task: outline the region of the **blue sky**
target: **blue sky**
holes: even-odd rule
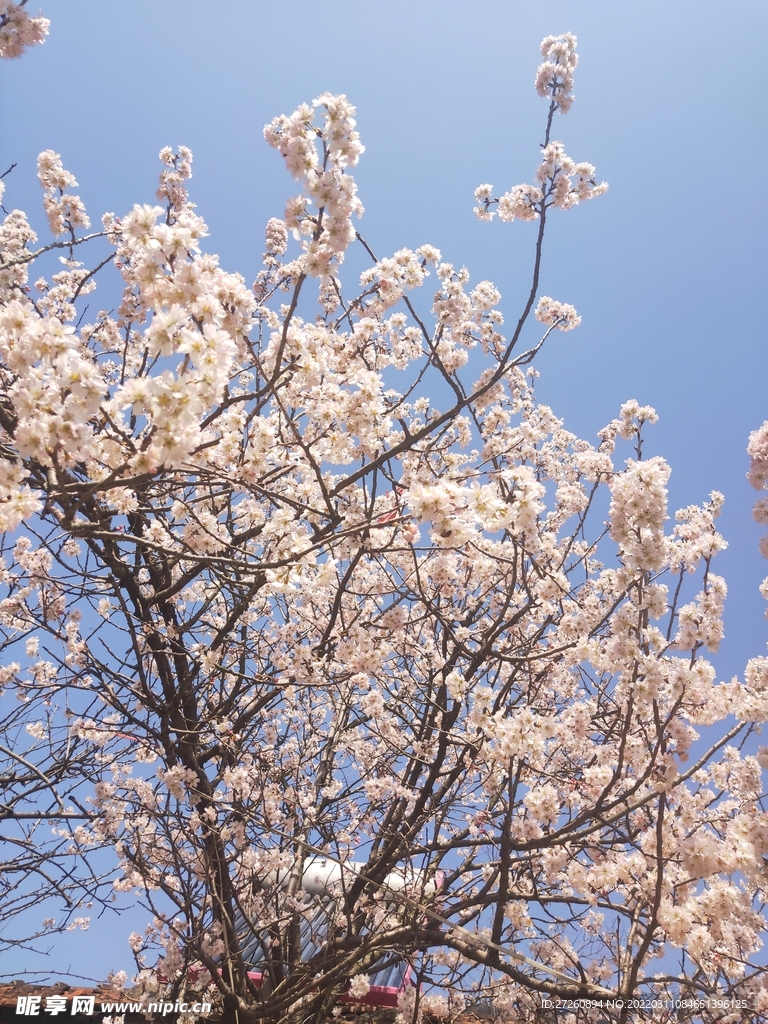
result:
[[[610,186],[608,196],[551,219],[542,280],[543,292],[575,305],[584,319],[579,331],[555,337],[540,359],[538,394],[574,432],[591,439],[629,397],[656,406],[661,422],[649,433],[646,454],[663,454],[673,467],[670,489],[673,506],[703,501],[713,488],[727,495],[721,526],[731,547],[717,562],[729,585],[725,641],[715,663],[724,678],[741,671],[747,657],[764,653],[768,630],[757,586],[768,570],[756,551],[759,529],[750,517],[754,493],[745,481],[747,436],[768,416],[768,350],[765,343],[766,191],[762,179],[768,159],[765,123],[768,65],[762,58],[768,10],[763,0],[669,0],[521,3],[516,0],[284,0],[279,5],[251,0],[136,0],[121,5],[94,0],[39,0],[52,25],[47,44],[0,68],[0,172],[17,163],[7,182],[5,206],[26,209],[43,240],[47,237],[35,167],[37,152],[53,147],[80,182],[79,191],[95,224],[106,209],[122,215],[136,202],[153,202],[161,146],[187,144],[196,155],[191,193],[211,231],[207,248],[252,282],[263,247],[263,225],[295,190],[278,155],[262,141],[262,124],[325,91],[344,92],[358,108],[358,127],[367,150],[355,175],[366,212],[359,229],[380,257],[404,246],[434,243],[448,261],[468,267],[473,281],[492,279],[501,290],[508,323],[519,308],[533,256],[531,224],[480,224],[472,214],[474,187],[491,181],[499,192],[533,177],[547,107],[532,88],[541,37],[570,30],[580,37],[574,108],[556,121],[554,133],[574,159],[591,161]],[[131,964],[124,936],[145,921],[140,915],[94,922],[89,933],[71,933],[46,963],[22,951],[0,974],[41,966],[96,977]],[[429,285],[418,301],[428,306]]]

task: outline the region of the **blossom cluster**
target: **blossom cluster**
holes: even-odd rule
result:
[[[344,96],[336,96],[326,93],[315,100],[312,106],[302,105],[291,116],[279,116],[263,129],[266,142],[281,153],[290,174],[304,185],[305,194],[289,200],[285,215],[286,224],[297,238],[304,238],[303,271],[313,277],[326,278],[331,274],[332,263],[341,263],[346,249],[355,238],[352,215],[361,216],[363,211],[354,180],[345,168],[355,167],[364,148],[355,129],[354,108]],[[324,109],[322,128],[315,125],[316,111]]]
[[[49,20],[41,16],[31,17],[24,8],[27,0],[18,3],[13,0],[0,0],[0,59],[18,57],[29,47],[44,42],[50,24]]]
[[[516,219],[527,221],[537,220],[540,215],[540,205],[543,199],[543,193],[538,187],[524,184],[515,186],[498,198],[493,198],[493,186],[489,184],[482,184],[476,189],[474,194],[479,205],[473,209],[479,220],[491,221],[497,212],[500,220],[510,222]],[[498,206],[497,211],[491,210],[491,206]]]
[[[751,460],[748,478],[753,487],[758,490],[768,490],[768,420],[762,426],[750,434],[747,450]],[[755,502],[753,513],[755,520],[761,525],[765,526],[768,522],[768,497],[763,496]],[[764,557],[768,557],[768,533],[760,539],[760,552]],[[768,576],[761,584],[760,593],[768,600]]]
[[[541,42],[541,53],[545,60],[538,68],[535,81],[536,90],[540,96],[550,99],[555,108],[561,113],[567,113],[574,100],[572,93],[575,69],[578,63],[578,56],[576,52],[577,40],[574,34],[566,33],[560,36],[548,36]]]
[[[172,210],[181,210],[187,204],[188,194],[184,183],[192,176],[191,166],[192,162],[192,154],[188,147],[181,146],[175,151],[170,147],[165,147],[160,151],[159,158],[166,167],[160,174],[159,186],[156,195],[161,202],[166,202]]]
[[[78,186],[74,176],[63,168],[60,155],[50,149],[38,155],[38,178],[44,190],[44,205],[50,229],[53,235],[58,236],[68,232],[73,233],[77,227],[89,227],[90,223],[81,199],[77,196],[66,194],[65,189],[70,186]]]
[[[748,479],[754,488],[760,490],[768,490],[768,420],[761,427],[750,434],[747,451],[751,459]],[[754,518],[759,524],[764,525],[768,523],[768,498],[762,496],[754,505]],[[760,550],[763,555],[768,558],[768,537],[762,537],[760,544]]]
[[[539,301],[535,313],[536,319],[550,327],[556,327],[563,331],[569,331],[579,326],[581,319],[572,305],[558,302],[547,296],[542,296]]]
[[[664,460],[657,457],[643,462],[629,461],[626,471],[616,475],[611,483],[611,504],[609,512],[612,538],[618,544],[620,556],[624,565],[633,572],[639,569],[648,571],[659,569],[665,560],[665,546],[664,525],[667,518],[667,485],[670,470]]]
[[[602,195],[607,191],[608,183],[596,181],[594,166],[586,162],[576,163],[566,155],[562,143],[553,141],[542,150],[542,160],[536,172],[538,186],[525,184],[517,185],[497,198],[493,198],[493,187],[488,184],[481,185],[474,192],[479,205],[473,209],[480,220],[491,221],[496,212],[502,221],[510,222],[516,219],[526,221],[537,220],[547,207],[552,206],[562,209],[569,209],[583,201]],[[495,205],[496,211],[490,208]]]
[[[562,209],[568,209],[582,202],[606,193],[608,187],[606,182],[597,183],[594,166],[586,162],[577,163],[567,156],[562,143],[553,140],[542,151],[542,159],[536,173],[544,197],[548,203]]]
[[[563,209],[572,208],[580,202],[605,194],[608,187],[606,182],[597,183],[594,165],[584,162],[577,163],[568,157],[561,142],[550,139],[548,125],[546,141],[542,148],[542,159],[536,171],[537,185],[520,184],[498,197],[494,197],[492,184],[479,185],[474,194],[478,204],[473,211],[480,220],[491,221],[497,212],[500,220],[510,222],[514,220],[535,221],[551,206]],[[558,37],[547,37],[542,44],[542,54],[549,59],[539,67],[535,86],[540,95],[551,97],[554,109],[566,114],[572,103],[573,73],[578,62],[576,51],[576,38],[570,34]]]
[[[440,259],[440,252],[431,246],[425,245],[414,251],[407,249],[399,250],[391,257],[379,261],[372,267],[363,272],[360,278],[360,284],[364,287],[368,286],[371,293],[375,295],[375,304],[367,302],[367,308],[372,311],[381,312],[397,303],[407,290],[420,286],[429,272],[425,269],[429,264],[436,265]]]

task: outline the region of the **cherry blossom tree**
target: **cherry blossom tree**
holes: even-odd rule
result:
[[[726,588],[712,561],[725,545],[715,526],[722,494],[668,516],[664,459],[643,457],[643,438],[657,417],[652,408],[629,400],[594,445],[573,435],[535,396],[534,357],[552,335],[579,325],[575,308],[540,293],[547,220],[605,191],[590,164],[573,161],[552,134],[556,117],[571,107],[577,40],[569,34],[545,38],[535,86],[548,108],[535,183],[475,191],[479,218],[537,222],[528,297],[508,329],[492,282],[476,283],[429,245],[380,258],[356,230],[362,209],[352,172],[363,150],[348,99],[327,94],[264,128],[298,186],[283,215],[268,222],[263,267],[251,288],[201,249],[207,226],[187,199],[192,153],[163,149],[157,206],[138,206],[92,231],[74,179],[52,150],[40,155],[39,174],[53,241],[39,246],[24,214],[12,209],[0,229],[0,522],[2,526],[3,772],[13,791],[1,814],[8,828],[55,828],[48,856],[87,901],[101,894],[93,864],[113,850],[112,888],[143,901],[151,913],[146,932],[130,936],[144,984],[175,998],[195,988],[214,994],[226,1021],[323,1019],[344,993],[363,999],[377,970],[399,959],[412,964],[419,985],[404,989],[398,1010],[406,1022],[427,1011],[448,1017],[479,1001],[510,1022],[550,1021],[611,1020],[753,1020],[768,1009],[768,983],[760,961],[768,824],[761,802],[767,753],[749,739],[768,715],[768,658],[752,658],[741,681],[719,682],[706,652],[718,650]],[[123,278],[117,307],[84,320],[83,301],[111,263]],[[33,39],[21,5],[4,3],[7,57]],[[351,246],[368,255],[369,267],[351,283],[341,271]],[[62,268],[28,283],[53,255]],[[431,304],[418,298],[428,275],[434,275]]]

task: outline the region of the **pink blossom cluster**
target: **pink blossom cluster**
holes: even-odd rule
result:
[[[487,184],[479,186],[474,192],[479,205],[473,210],[479,219],[488,221],[493,219],[494,213],[490,206],[497,205],[498,219],[509,222],[517,219],[525,221],[537,220],[544,209],[553,206],[563,209],[571,208],[580,202],[603,195],[609,186],[605,182],[597,183],[594,166],[588,163],[576,163],[566,155],[562,143],[553,140],[542,151],[542,161],[536,172],[539,186],[523,184],[515,186],[498,198],[492,198],[493,188]]]
[[[493,187],[489,184],[483,184],[476,189],[474,195],[480,205],[474,208],[474,212],[480,220],[491,221],[497,211],[501,221],[510,222],[516,219],[527,221],[537,220],[540,215],[539,207],[543,199],[543,193],[538,187],[524,184],[515,186],[498,198],[493,198]],[[494,211],[489,208],[493,205],[497,205],[498,209]]]
[[[565,114],[570,108],[574,100],[572,93],[574,72],[579,60],[576,51],[577,37],[569,32],[559,36],[548,36],[541,42],[541,53],[545,60],[538,68],[535,81],[536,90],[540,96],[550,99],[555,109]]]
[[[70,186],[78,186],[74,176],[63,168],[60,155],[50,149],[38,155],[38,178],[44,190],[44,205],[51,233],[58,236],[68,232],[73,234],[76,228],[90,226],[90,222],[86,214],[84,205],[78,196],[66,194],[65,189]]]
[[[535,86],[540,95],[553,98],[541,162],[536,172],[537,185],[520,184],[498,197],[494,197],[492,184],[479,185],[474,194],[478,204],[473,211],[480,220],[491,221],[497,212],[500,220],[509,222],[514,220],[537,221],[551,205],[566,210],[583,201],[604,194],[608,187],[606,182],[598,183],[595,176],[595,166],[585,162],[577,163],[567,156],[562,142],[550,140],[551,116],[555,109],[566,114],[572,103],[573,73],[578,62],[575,36],[567,34],[557,37],[547,37],[542,44],[542,54],[549,59],[539,67]]]
[[[768,490],[768,420],[762,426],[750,434],[747,450],[751,460],[748,475],[748,479],[754,488],[758,490]],[[755,502],[753,513],[755,520],[761,525],[768,525],[768,497],[761,497]],[[761,538],[759,548],[762,555],[768,558],[768,534]],[[761,594],[768,600],[768,576],[762,583],[760,589]]]
[[[29,47],[44,42],[50,24],[49,20],[41,16],[31,17],[24,8],[28,0],[18,3],[13,0],[0,0],[0,59],[18,57]]]
[[[288,243],[288,231],[285,222],[278,218],[271,218],[266,225],[265,232],[266,250],[268,254],[279,256],[283,255],[286,251]]]
[[[753,487],[758,490],[768,490],[768,420],[761,427],[750,434],[747,450],[751,460],[748,478]],[[768,523],[768,498],[762,497],[756,502],[754,508],[754,518],[759,524],[764,525]],[[762,537],[760,544],[760,549],[763,556],[768,557],[768,537]]]
[[[562,209],[568,209],[583,201],[602,195],[607,191],[608,185],[604,182],[597,184],[594,166],[588,163],[577,163],[567,156],[562,143],[553,140],[542,151],[542,159],[536,175],[541,187],[542,194],[548,203]]]
[[[188,195],[184,182],[191,178],[192,154],[188,147],[180,146],[175,152],[169,147],[165,147],[160,151],[159,158],[166,167],[160,174],[159,186],[156,195],[161,202],[166,202],[172,210],[181,210],[187,203]]]
[[[577,313],[574,306],[556,301],[547,296],[542,296],[539,301],[535,313],[536,319],[550,327],[556,327],[563,331],[568,331],[578,327],[581,322],[581,318]]]
[[[671,468],[659,457],[642,462],[629,460],[625,471],[615,476],[611,483],[611,503],[609,513],[611,525],[611,538],[618,544],[620,556],[625,567],[631,571],[643,570],[647,571],[660,569],[667,555],[664,527],[667,517],[667,485]]]
[[[344,96],[336,96],[326,93],[315,100],[312,106],[302,105],[290,117],[280,116],[264,128],[264,137],[270,145],[279,150],[291,175],[302,183],[306,193],[288,201],[284,221],[297,238],[304,238],[303,271],[311,276],[325,279],[330,275],[333,262],[340,263],[348,246],[356,237],[351,217],[363,215],[363,208],[357,196],[356,184],[346,168],[355,166],[364,149],[355,130],[354,108]],[[315,125],[316,111],[324,109],[322,128]]]
[[[30,304],[13,297],[0,314],[0,352],[12,378],[7,391],[17,419],[15,439],[22,456],[35,459],[43,465],[52,466],[54,451],[65,465],[86,457],[93,437],[93,429],[89,422],[98,410],[106,390],[102,374],[91,353],[73,328],[65,325],[55,316],[39,316]]]
[[[360,278],[360,284],[368,289],[375,299],[366,303],[368,309],[375,312],[380,312],[396,304],[409,289],[420,286],[429,272],[425,269],[429,264],[436,265],[440,259],[440,252],[433,247],[426,245],[414,251],[402,248],[391,257],[378,261],[374,266],[363,272]]]
[[[451,263],[440,263],[436,272],[441,286],[434,296],[432,311],[439,325],[435,340],[434,357],[444,374],[454,373],[466,364],[469,358],[468,351],[480,341],[485,350],[496,349],[501,345],[501,336],[495,328],[504,322],[501,313],[492,307],[500,300],[500,294],[491,281],[482,281],[472,290],[468,291],[470,277],[466,268],[457,269]]]

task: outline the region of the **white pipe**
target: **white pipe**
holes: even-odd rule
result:
[[[347,885],[367,866],[364,862],[346,861],[342,865],[338,860],[323,857],[305,859],[302,877],[302,889],[310,895],[317,896],[327,891],[329,887],[342,882],[342,876]],[[423,885],[421,892],[424,896],[432,896],[439,886],[434,880],[427,880],[424,870],[410,869],[405,867],[389,873],[379,885],[383,891],[400,892],[408,886]],[[283,869],[276,872],[270,872],[262,878],[266,884],[277,884],[282,888],[286,888],[292,873],[290,869]]]

